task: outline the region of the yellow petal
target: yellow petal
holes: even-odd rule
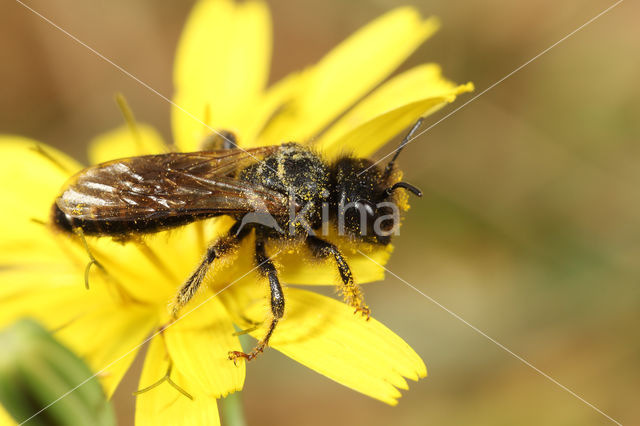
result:
[[[83,357],[91,368],[98,376],[108,397],[111,396],[140,349],[144,340],[149,334],[156,320],[155,316],[149,308],[135,305],[119,306],[104,301],[103,306],[97,306],[88,313],[77,319],[57,332],[56,336],[77,354]]]
[[[50,329],[55,329],[86,314],[103,302],[106,295],[104,289],[98,288],[93,291],[87,291],[81,283],[74,285],[73,281],[77,271],[61,264],[52,264],[33,268],[8,269],[0,271],[0,302],[3,307],[0,316],[0,324],[6,324],[12,322],[21,317],[32,317],[38,320]]]
[[[426,367],[421,359],[406,342],[373,318],[368,321],[359,315],[354,315],[352,308],[335,300],[300,289],[289,288],[285,295],[286,299],[285,317],[278,325],[269,345],[296,361],[339,383],[364,394],[392,405],[396,404],[401,395],[397,388],[407,389],[405,378],[416,380],[426,376]],[[255,303],[243,314],[253,321],[264,321],[264,308],[261,303]],[[266,330],[262,328],[250,334],[257,338],[262,338]]]
[[[148,309],[134,305],[120,307],[105,286],[100,280],[93,280],[91,290],[85,289],[82,283],[81,272],[74,267],[58,263],[54,264],[10,269],[0,271],[0,302],[3,307],[0,317],[0,324],[6,324],[22,317],[36,318],[51,330],[57,330],[57,336],[74,351],[85,358],[94,371],[105,370],[99,374],[108,395],[112,393],[131,362],[135,356],[136,351],[126,354],[146,337],[155,319]]]
[[[102,286],[110,289],[116,299],[160,306],[159,315],[169,314],[169,305],[180,287],[186,280],[201,261],[208,243],[215,240],[228,229],[232,220],[224,218],[218,218],[147,236],[141,241],[131,241],[123,244],[108,237],[85,237],[93,255],[104,268],[106,275],[100,268],[91,267],[89,281],[91,287]],[[62,234],[59,241],[65,248],[72,250],[77,260],[78,271],[72,281],[81,288],[84,284],[84,270],[90,259],[85,249]],[[229,281],[234,275],[232,271],[225,267],[234,257],[230,256],[213,265],[203,285],[205,290],[210,284],[214,287]],[[197,236],[202,231],[202,237]]]
[[[59,249],[48,233],[43,223],[48,221],[51,207],[62,185],[70,175],[81,168],[80,164],[59,151],[30,139],[18,137],[0,136],[0,198],[2,202],[0,213],[0,264],[29,261],[50,260],[60,258]]]
[[[220,425],[217,407],[215,398],[197,393],[191,388],[189,381],[185,380],[178,371],[171,371],[171,378],[176,384],[189,393],[194,399],[190,399],[166,382],[137,396],[136,401],[136,407],[135,422],[136,426],[151,425],[149,426],[167,425],[178,426],[182,425],[195,426],[211,426]],[[164,376],[169,366],[169,360],[161,337],[154,337],[151,342],[145,361],[140,381],[139,389],[143,389],[155,383]]]
[[[302,77],[301,73],[292,73],[275,84],[270,87],[262,96],[254,107],[253,111],[249,113],[251,119],[246,122],[246,134],[240,142],[241,146],[246,147],[263,146],[282,143],[291,140],[275,140],[262,137],[262,133],[279,110],[288,102],[292,99],[295,94]]]
[[[197,150],[204,137],[211,132],[202,122],[217,130],[224,129],[234,131],[241,140],[244,136],[244,123],[252,118],[248,112],[266,85],[270,63],[271,45],[271,27],[268,9],[262,1],[249,1],[239,4],[226,0],[200,0],[193,9],[185,27],[177,49],[174,76],[175,91],[174,101],[180,108],[172,108],[172,122],[176,144],[184,151]]]
[[[167,148],[161,136],[156,129],[149,125],[137,123],[136,126],[137,132],[132,131],[128,126],[121,126],[98,136],[91,141],[88,151],[89,159],[92,164],[97,164],[115,159],[136,156],[151,154],[159,154],[167,151]]]
[[[168,313],[168,305],[181,286],[201,261],[206,251],[206,245],[215,240],[228,229],[230,220],[221,218],[205,221],[146,236],[143,242],[129,242],[123,245],[107,237],[96,238],[86,237],[94,255],[110,274],[137,300],[165,306]],[[220,262],[216,262],[209,274],[213,279],[216,274]],[[83,253],[83,258],[87,260],[87,255]]]
[[[172,234],[164,232],[146,237],[144,242],[130,242],[122,244],[107,237],[87,237],[92,253],[109,274],[135,299],[146,303],[168,305],[180,284],[187,278],[197,263],[182,263],[181,251],[190,251],[191,246],[185,245],[182,250],[182,243],[183,230],[177,230]],[[166,261],[173,256],[173,260]],[[99,275],[97,268],[95,275]]]
[[[431,114],[454,100],[459,94],[473,90],[473,85],[469,83],[459,86],[443,78],[440,67],[434,64],[426,64],[414,68],[394,78],[379,88],[357,105],[328,130],[317,142],[317,146],[320,151],[332,155],[338,155],[345,152],[351,152],[363,157],[368,157],[397,134],[415,122],[419,117]]]
[[[135,300],[151,304],[167,304],[179,282],[177,278],[167,273],[163,265],[156,265],[153,258],[145,255],[143,250],[134,242],[123,244],[114,241],[108,237],[85,237],[92,254],[103,267],[106,272],[106,276],[98,267],[91,268],[91,274],[89,280],[91,289],[95,286],[94,281],[105,282],[110,285],[120,287]],[[81,257],[85,262],[85,266],[89,261],[88,253],[82,252]],[[78,275],[77,279],[81,284],[84,279],[82,275]]]
[[[279,271],[280,277],[283,282],[294,284],[317,285],[339,285],[341,281],[335,261],[331,259],[319,260],[312,258],[310,251],[305,248],[298,251],[280,253],[275,260],[280,266]],[[360,284],[384,279],[385,271],[380,265],[386,264],[393,250],[393,246],[372,247],[366,254],[375,259],[378,264],[373,263],[352,246],[338,243],[337,245],[341,250],[353,274],[355,282]],[[300,255],[301,250],[304,254]]]
[[[16,422],[10,414],[0,405],[0,425],[3,426],[13,426],[18,425],[17,420]]]
[[[13,418],[13,417],[9,415],[4,408],[0,404],[0,426],[12,426],[17,425],[17,423]]]
[[[434,19],[422,20],[417,11],[409,6],[393,10],[364,27],[334,49],[315,66],[305,71],[296,96],[273,121],[266,131],[264,137],[268,141],[296,140],[304,141],[318,133],[345,110],[387,77],[422,43],[437,30],[439,23]]]
[[[208,298],[199,303],[191,303],[192,310],[185,309],[182,316],[164,332],[167,348],[177,370],[183,376],[188,383],[194,383],[200,389],[208,395],[217,398],[242,389],[245,376],[245,369],[244,364],[234,365],[228,358],[228,352],[242,350],[237,337],[233,335],[235,330],[225,308],[219,298]]]
[[[234,221],[227,217],[220,217],[191,224],[172,230],[148,236],[145,240],[146,244],[169,271],[175,279],[173,283],[175,290],[188,278],[205,255],[207,246],[218,239],[227,232]],[[217,262],[213,266],[214,270],[222,262]]]

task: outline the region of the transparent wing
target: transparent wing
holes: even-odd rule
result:
[[[275,216],[288,214],[287,196],[266,188],[238,180],[236,176],[240,170],[261,160],[268,155],[278,150],[278,145],[245,150],[228,150],[185,153],[173,153],[126,158],[105,163],[85,169],[72,178],[56,201],[59,208],[70,217],[83,220],[113,220],[126,221],[149,220],[180,216],[233,214],[254,211],[265,211]]]

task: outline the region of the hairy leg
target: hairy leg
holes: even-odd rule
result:
[[[369,319],[370,314],[370,310],[365,303],[363,297],[360,287],[354,282],[353,275],[344,257],[337,247],[331,243],[314,236],[309,236],[306,241],[314,256],[323,259],[332,257],[336,262],[342,283],[340,290],[346,302],[355,309],[355,312],[360,312]]]
[[[284,313],[285,303],[284,297],[275,266],[267,256],[265,248],[264,239],[259,236],[256,238],[255,253],[255,259],[258,266],[258,270],[269,280],[270,290],[270,302],[272,317],[266,334],[263,338],[249,354],[237,351],[231,351],[229,354],[229,359],[235,361],[239,358],[244,358],[249,361],[253,359],[266,348],[279,320],[281,319]]]
[[[173,302],[171,312],[174,319],[178,316],[179,312],[193,297],[197,292],[209,269],[215,260],[225,255],[237,247],[240,242],[249,232],[250,227],[236,235],[238,224],[236,222],[225,236],[216,241],[209,246],[203,259],[196,269],[180,288]]]

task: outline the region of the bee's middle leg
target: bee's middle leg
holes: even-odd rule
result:
[[[285,306],[285,302],[282,288],[277,275],[277,271],[273,263],[268,257],[266,253],[264,239],[257,235],[255,247],[255,259],[258,266],[258,270],[269,279],[270,292],[271,320],[266,335],[258,343],[250,353],[235,351],[229,352],[229,359],[235,361],[239,358],[244,358],[249,361],[253,359],[266,348],[279,320],[283,317]]]
[[[329,242],[314,236],[308,236],[306,242],[314,256],[323,259],[329,257],[333,257],[337,265],[342,282],[340,289],[346,302],[358,312],[365,316],[369,319],[370,311],[364,300],[360,287],[354,282],[353,275],[343,255],[335,245]]]
[[[196,269],[180,288],[176,296],[172,305],[171,312],[173,319],[177,318],[180,311],[193,297],[197,292],[201,285],[210,267],[215,260],[225,255],[237,247],[242,239],[248,232],[249,228],[244,229],[237,235],[239,222],[236,222],[227,235],[214,242],[209,246],[203,259]]]

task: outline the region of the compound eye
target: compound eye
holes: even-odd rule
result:
[[[359,211],[364,211],[368,218],[370,219],[375,217],[376,207],[373,203],[367,200],[365,200],[361,199],[361,200],[356,201],[355,206]]]

